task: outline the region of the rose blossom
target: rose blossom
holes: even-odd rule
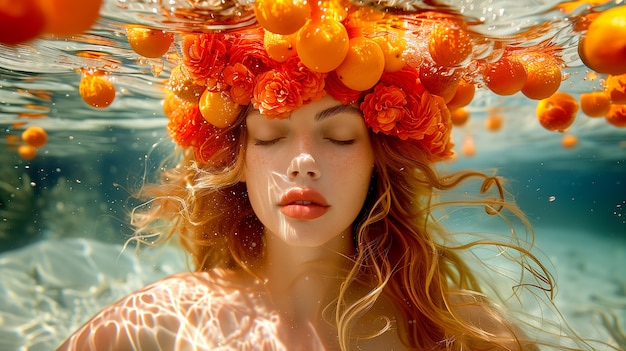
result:
[[[298,85],[293,83],[288,79],[288,75],[282,71],[272,70],[259,75],[254,88],[252,100],[253,106],[258,109],[261,113],[269,118],[285,118],[294,110],[300,107],[303,104]]]
[[[199,80],[207,80],[216,78],[220,73],[226,62],[227,47],[221,35],[204,33],[195,35],[187,35],[183,37],[182,46],[183,63],[189,68],[189,72],[192,77]]]
[[[223,82],[230,86],[229,92],[232,99],[235,103],[242,105],[246,105],[250,103],[254,85],[254,75],[249,71],[247,67],[239,63],[235,63],[235,66],[226,66],[223,72]]]

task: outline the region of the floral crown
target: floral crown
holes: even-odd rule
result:
[[[336,0],[315,2],[256,0],[255,12],[259,27],[223,33],[197,33],[183,35],[180,45],[181,53],[179,64],[172,71],[169,84],[171,92],[165,100],[165,111],[169,118],[168,131],[173,140],[183,148],[193,148],[195,160],[207,163],[215,153],[226,146],[223,130],[233,125],[245,107],[251,105],[269,118],[284,118],[301,106],[329,94],[344,104],[357,104],[368,127],[374,132],[396,137],[408,143],[416,143],[430,161],[440,161],[453,155],[450,137],[452,126],[450,113],[443,98],[425,88],[420,77],[420,67],[425,63],[417,51],[408,47],[405,35],[407,31],[398,29],[407,26],[403,19],[367,8],[361,8]]]

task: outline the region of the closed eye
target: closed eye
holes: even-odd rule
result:
[[[277,138],[269,140],[254,139],[254,145],[265,146],[269,145],[273,145],[275,144],[283,138],[281,137],[282,138]]]
[[[328,139],[331,143],[339,145],[351,145],[355,143],[355,139],[339,140],[338,139],[326,138],[327,141]]]

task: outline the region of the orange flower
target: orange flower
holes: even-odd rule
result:
[[[406,106],[407,104],[406,95],[402,90],[395,86],[386,86],[382,84],[375,85],[374,91],[366,96],[360,107],[363,112],[366,123],[375,133],[382,132],[388,135],[398,135],[397,127],[399,122],[406,118],[407,111]]]
[[[254,75],[249,71],[247,67],[240,63],[235,63],[235,66],[226,66],[223,72],[223,81],[230,86],[229,92],[232,99],[235,103],[242,105],[246,105],[250,103],[254,85]]]
[[[257,81],[253,93],[252,102],[254,107],[258,109],[261,113],[269,118],[285,118],[294,110],[300,107],[303,103],[300,93],[300,86],[291,82],[287,74],[281,71],[272,70],[263,73],[257,77]]]
[[[435,162],[451,157],[453,155],[452,148],[454,146],[450,139],[452,124],[451,114],[442,98],[438,96],[432,96],[432,114],[431,119],[435,121],[435,127],[432,133],[425,135],[424,139],[422,143],[427,149],[430,161]]]
[[[190,35],[184,36],[182,42],[182,51],[183,61],[188,68],[191,76],[196,79],[201,80],[205,80],[218,77],[226,63],[226,56],[227,50],[226,43],[223,41],[224,35],[203,33],[204,34]]]
[[[247,67],[251,71],[254,76],[271,69],[275,67],[275,61],[269,57],[264,47],[263,30],[259,30],[255,31],[238,36],[233,42],[228,51],[229,59],[229,64],[234,66],[236,63],[240,63]]]
[[[346,105],[348,104],[355,103],[359,100],[362,92],[351,89],[345,86],[341,80],[340,80],[335,71],[331,71],[326,77],[325,82],[325,87],[326,91],[336,99]]]
[[[325,89],[324,91],[326,74],[312,71],[301,62],[299,58],[293,57],[287,61],[283,67],[284,71],[288,74],[290,80],[300,85],[300,94],[304,104],[309,102],[318,100],[326,94]]]

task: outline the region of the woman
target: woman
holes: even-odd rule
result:
[[[68,339],[58,350],[536,350],[544,342],[505,318],[502,309],[485,296],[480,280],[458,252],[483,244],[520,253],[515,262],[531,273],[540,291],[553,289],[550,275],[529,251],[509,241],[484,240],[460,245],[452,240],[434,218],[437,192],[453,188],[471,176],[483,180],[483,192],[495,185],[500,198],[482,201],[490,214],[499,214],[504,207],[523,218],[512,204],[505,203],[498,179],[471,171],[439,176],[434,163],[452,157],[450,114],[443,99],[432,94],[420,83],[418,68],[406,63],[401,69],[384,71],[371,87],[359,91],[346,87],[337,71],[319,72],[304,64],[297,55],[280,61],[269,56],[263,45],[263,31],[249,30],[235,33],[187,35],[181,42],[181,62],[170,79],[173,94],[165,100],[169,134],[183,149],[177,166],[163,172],[160,184],[144,186],[140,195],[150,200],[132,214],[139,242],[165,241],[176,234],[194,262],[194,271],[169,277],[123,299],[101,312]]]

